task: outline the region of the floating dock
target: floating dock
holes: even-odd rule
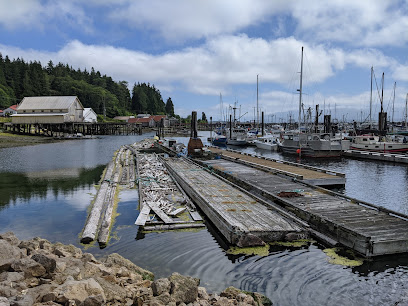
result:
[[[249,154],[231,150],[223,150],[216,147],[207,147],[211,152],[220,156],[224,159],[247,165],[291,178],[295,178],[298,180],[311,184],[319,186],[344,185],[346,181],[345,174],[324,169],[291,162],[264,157]]]
[[[343,151],[343,155],[349,157],[359,159],[367,159],[385,161],[389,162],[402,163],[408,163],[408,155],[401,154],[385,153],[377,152],[373,152],[357,150],[348,150],[344,152]]]
[[[224,159],[214,159],[200,162],[211,170],[264,199],[273,201],[308,223],[312,229],[331,239],[333,244],[337,243],[355,250],[367,257],[408,252],[408,216],[394,211],[336,193],[307,183],[296,178],[289,179],[270,171],[264,171],[235,161]],[[196,180],[195,185],[203,185],[205,194],[208,185],[216,184],[212,181],[205,181],[201,184],[201,176],[194,175],[184,180]],[[183,178],[188,172],[175,162],[172,162],[174,170]],[[228,152],[228,156],[238,156]]]
[[[216,175],[210,173],[195,163],[185,158],[168,158],[164,160],[167,168],[172,175],[185,191],[201,209],[226,239],[230,243],[243,247],[261,245],[269,241],[280,241],[304,238],[308,237],[308,231],[293,220],[283,216],[273,209],[261,201],[251,196],[243,190],[232,185]]]

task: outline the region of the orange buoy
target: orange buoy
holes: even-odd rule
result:
[[[297,149],[296,152],[298,154],[302,153],[301,152],[301,149]]]

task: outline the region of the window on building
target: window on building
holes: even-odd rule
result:
[[[44,111],[45,110],[41,110],[42,114]]]
[[[23,113],[26,113],[26,110],[23,110]]]
[[[32,110],[33,114],[35,111],[36,110]]]

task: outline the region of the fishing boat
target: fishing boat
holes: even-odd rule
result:
[[[247,130],[243,128],[235,127],[234,127],[228,131],[229,135],[228,139],[227,140],[227,144],[230,145],[239,146],[243,146],[247,145]]]
[[[320,133],[302,132],[300,128],[301,126],[302,93],[303,62],[303,48],[302,46],[301,59],[300,84],[299,95],[299,111],[298,124],[299,128],[298,132],[292,133],[287,133],[283,135],[283,140],[280,148],[283,153],[294,154],[304,157],[338,157],[341,155],[342,151],[341,139],[333,138],[330,133]],[[318,114],[316,114],[316,122],[318,118]]]
[[[226,146],[227,142],[227,140],[226,136],[217,134],[212,138],[212,144],[216,146]]]
[[[293,154],[299,155],[305,157],[339,157],[342,152],[342,148],[341,139],[334,138],[333,139],[329,133],[289,133],[284,135],[281,147],[282,153]]]
[[[257,138],[259,139],[254,140],[254,143],[258,149],[261,149],[271,151],[277,151],[280,144],[279,138],[275,135],[267,135],[265,136]]]
[[[408,152],[408,144],[405,137],[402,142],[390,141],[381,141],[383,137],[372,135],[361,135],[359,136],[355,136],[352,140],[350,145],[350,149],[355,150],[376,152],[389,153],[404,153]]]

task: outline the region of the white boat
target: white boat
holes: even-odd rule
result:
[[[261,137],[260,137],[254,141],[255,144],[257,148],[265,150],[273,151],[277,151],[280,143],[279,138],[278,138],[274,135],[269,135]]]
[[[361,135],[359,136],[355,136],[352,140],[350,145],[350,149],[355,150],[369,151],[373,152],[392,153],[404,153],[408,152],[408,143],[404,142],[386,141],[380,141],[380,136],[368,135]]]

